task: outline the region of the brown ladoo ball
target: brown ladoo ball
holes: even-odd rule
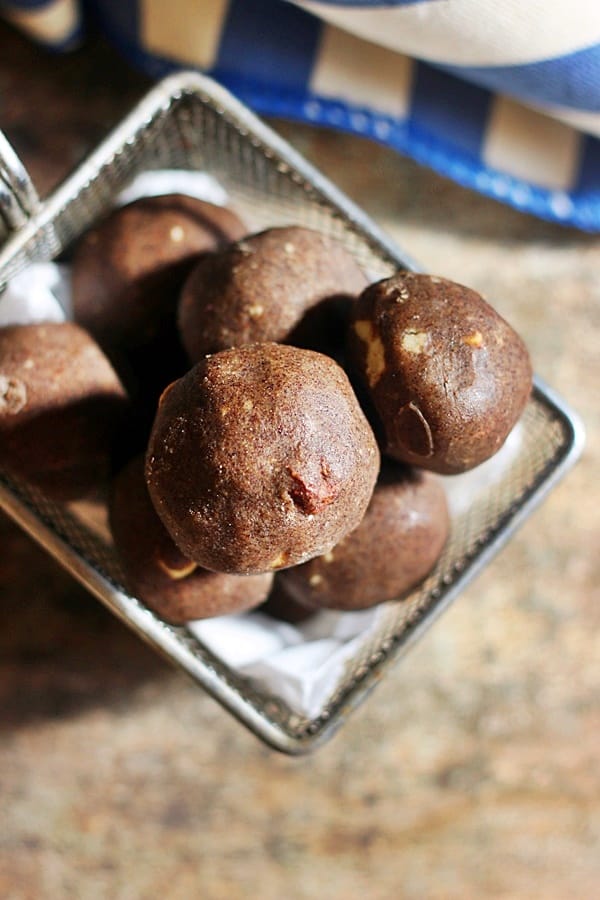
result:
[[[387,462],[384,467],[364,518],[357,528],[328,553],[280,573],[278,577],[294,600],[313,607],[343,610],[357,610],[402,597],[431,571],[438,559],[447,539],[449,528],[449,515],[441,480],[432,474]]]
[[[384,436],[384,452],[399,460],[445,474],[464,472],[489,458],[498,450],[521,415],[531,391],[532,374],[528,351],[518,334],[475,291],[445,279],[410,273],[401,273],[367,288],[355,306],[349,335],[348,352],[350,363],[361,377],[380,420]]]
[[[164,619],[174,624],[247,610],[257,606],[264,601],[271,587],[273,577],[271,573],[244,577],[207,571],[199,567],[181,554],[165,530],[152,505],[145,482],[143,457],[138,457],[129,463],[115,480],[110,503],[110,523],[116,549],[124,569],[130,590]]]
[[[193,363],[207,354],[255,342],[275,341],[321,349],[320,339],[328,344],[334,338],[326,333],[335,320],[334,303],[349,295],[356,296],[367,286],[367,279],[353,257],[337,242],[316,231],[298,226],[273,228],[243,239],[218,253],[199,261],[184,285],[178,312],[179,329],[183,343]]]
[[[184,555],[211,570],[247,574],[275,570],[296,564],[328,550],[359,524],[370,499],[379,467],[378,445],[343,371],[332,359],[314,352],[270,342],[237,348],[207,357],[166,391],[159,406],[147,452],[146,477],[152,501],[167,530]]]
[[[107,480],[111,445],[128,403],[124,388],[100,348],[84,330],[71,323],[46,323],[9,326],[0,329],[0,464],[9,471],[24,478],[57,500],[73,500]]]
[[[72,287],[75,320],[89,330],[104,348],[136,348],[148,344],[170,320],[174,326],[175,312],[181,285],[199,254],[213,251],[242,236],[247,229],[232,211],[191,197],[175,194],[140,199],[114,211],[84,235],[75,250],[72,267]]]

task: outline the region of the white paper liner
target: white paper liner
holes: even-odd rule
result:
[[[522,445],[523,435],[521,423],[517,423],[500,449],[493,457],[472,470],[468,472],[443,478],[444,485],[451,517],[455,518],[466,511],[480,494],[501,480],[519,454]]]
[[[296,626],[278,622],[258,612],[237,616],[227,616],[189,623],[188,627],[212,652],[241,674],[255,679],[260,685],[279,697],[298,713],[313,718],[320,713],[340,682],[347,662],[359,651],[360,646],[371,631],[376,629],[381,608],[352,613],[319,612],[304,624]]]
[[[181,170],[157,170],[138,174],[132,181],[116,198],[115,205],[124,205],[146,196],[158,196],[167,194],[178,193],[184,194],[222,206],[226,205],[229,199],[227,193],[220,183],[210,174],[203,172],[192,172]]]
[[[323,710],[339,683],[348,662],[377,628],[383,607],[353,613],[319,612],[306,622],[296,626],[278,622],[259,612],[220,617],[188,623],[188,627],[217,657],[241,674],[255,679],[261,687],[284,701],[300,715],[315,717]],[[38,321],[63,321],[71,317],[70,274],[68,266],[51,263],[35,263],[11,280],[0,300],[0,325]],[[222,205],[227,203],[227,194],[213,177],[204,173],[164,170],[140,174],[116,199],[115,205],[121,205],[143,196],[152,196],[175,192],[188,194]],[[464,512],[479,494],[501,478],[519,452],[522,439],[521,429],[518,425],[495,457],[469,473],[444,479],[452,517]]]
[[[70,313],[70,283],[67,268],[54,263],[34,263],[13,278],[7,285],[4,293],[0,295],[0,326],[12,324],[24,324],[43,321],[60,322],[67,318],[66,308]]]

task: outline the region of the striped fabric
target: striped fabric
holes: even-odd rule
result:
[[[590,231],[600,231],[600,2],[596,0],[415,0],[296,0],[80,0],[2,0],[2,15],[54,47],[69,47],[80,33],[82,17],[92,14],[107,35],[132,61],[157,78],[179,67],[197,67],[216,77],[258,112],[295,118],[358,133],[387,144],[460,183],[539,216]]]

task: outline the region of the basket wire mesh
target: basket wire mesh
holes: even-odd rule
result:
[[[130,627],[189,674],[231,712],[271,746],[288,753],[303,753],[329,738],[383,674],[487,562],[578,457],[584,437],[577,416],[538,379],[520,424],[522,444],[500,478],[481,492],[465,511],[453,519],[450,539],[434,572],[404,601],[383,606],[375,630],[371,630],[347,666],[333,694],[314,719],[297,714],[280,698],[239,675],[213,654],[187,627],[167,625],[125,590],[123,577],[109,541],[88,526],[76,509],[54,505],[35,490],[0,474],[0,504],[10,515]],[[369,218],[273,132],[213,81],[195,73],[181,73],[160,83],[69,178],[43,204],[30,204],[25,224],[12,225],[12,236],[0,250],[0,287],[32,261],[53,259],[106,211],[118,193],[140,172],[163,168],[201,170],[212,174],[227,191],[233,205],[252,230],[291,222],[315,228],[339,240],[374,278],[384,277],[398,268],[417,268]]]

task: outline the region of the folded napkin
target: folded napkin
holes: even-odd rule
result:
[[[257,111],[322,124],[364,135],[384,143],[464,185],[542,217],[592,231],[600,231],[600,3],[589,0],[531,0],[527,3],[492,0],[325,0],[204,0],[29,0],[0,0],[2,15],[54,47],[70,47],[81,35],[82,10],[93,15],[105,33],[132,61],[156,78],[180,67],[196,67],[211,74]]]

